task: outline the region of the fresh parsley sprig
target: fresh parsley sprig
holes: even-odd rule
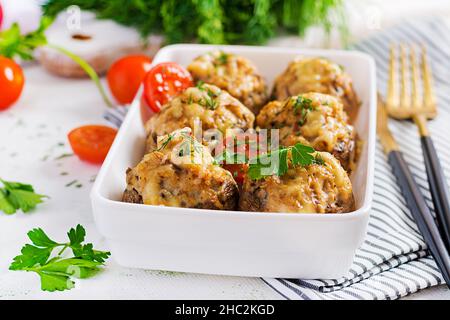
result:
[[[298,143],[293,146],[285,147],[281,147],[268,153],[258,156],[255,161],[251,161],[247,173],[251,180],[258,180],[268,176],[276,175],[279,176],[285,175],[289,168],[289,162],[293,167],[300,166],[307,166],[315,164],[323,165],[324,161],[319,154],[313,154],[316,152],[314,148]]]
[[[296,98],[291,98],[294,99],[293,104],[294,114],[298,115],[300,112],[300,118],[297,122],[299,126],[303,126],[303,124],[305,124],[307,116],[309,112],[314,110],[314,108],[312,104],[312,100],[308,98],[305,98],[301,96],[297,96]]]
[[[340,31],[343,38],[348,40],[348,32],[346,25],[345,7],[342,0],[249,0],[245,1],[229,0],[200,0],[184,1],[168,0],[164,1],[156,0],[135,0],[131,1],[115,0],[45,0],[43,6],[43,14],[50,16],[55,16],[69,6],[76,5],[82,9],[94,12],[98,18],[111,19],[121,24],[136,28],[145,37],[152,33],[162,33],[168,43],[185,42],[196,40],[201,43],[236,43],[259,44],[266,42],[270,37],[282,31],[304,35],[307,29],[314,25],[322,25],[328,33],[334,26]]]
[[[44,33],[52,23],[54,19],[49,17],[43,17],[38,28],[33,32],[23,35],[22,34],[19,25],[15,23],[8,29],[0,32],[0,54],[8,58],[13,58],[17,55],[24,60],[29,60],[33,59],[33,53],[36,48],[47,44],[47,40]]]
[[[28,212],[36,207],[36,205],[43,202],[43,199],[47,197],[47,196],[35,193],[34,189],[31,185],[22,183],[16,182],[7,181],[0,179],[0,182],[4,185],[0,190],[0,210],[7,214],[14,214],[19,209],[24,212]]]
[[[85,230],[81,225],[77,225],[76,228],[71,228],[68,233],[69,242],[61,243],[52,240],[48,236],[41,228],[37,228],[30,231],[27,234],[32,243],[22,247],[21,254],[15,257],[9,268],[14,271],[21,270],[37,273],[40,277],[41,281],[41,289],[45,291],[60,291],[72,289],[75,284],[72,278],[77,278],[82,279],[90,277],[96,274],[109,256],[110,252],[95,250],[91,243],[83,244],[86,235]],[[73,257],[64,258],[62,255],[68,247],[72,251]],[[52,257],[52,253],[57,248],[61,248],[56,255]]]

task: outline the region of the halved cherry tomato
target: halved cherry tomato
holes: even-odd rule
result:
[[[25,78],[21,67],[17,64],[11,59],[4,57],[0,56],[0,110],[4,110],[8,108],[16,102],[20,96],[24,85]]]
[[[226,162],[222,164],[223,168],[231,172],[235,180],[238,184],[242,184],[244,180],[248,165],[247,163],[249,160],[255,158],[258,154],[260,145],[258,145],[259,138],[256,134],[248,136],[239,133],[234,135],[228,136],[224,139],[222,148],[218,148],[216,151],[221,155],[225,150],[225,148],[228,148],[228,152],[232,154],[236,155],[240,162],[246,162],[246,163],[232,163]],[[253,147],[249,147],[252,143]]]
[[[144,55],[129,55],[118,60],[109,68],[107,75],[107,79],[110,90],[115,99],[122,104],[126,104],[131,103],[137,92],[146,74],[151,68],[152,59]]]
[[[244,178],[246,171],[247,164],[223,164],[222,167],[230,172],[233,176],[235,180],[238,184],[242,184],[244,182]]]
[[[187,88],[193,86],[193,81],[191,75],[187,70],[175,63],[171,62],[166,62],[155,65],[147,74],[144,80],[144,98],[151,109],[155,112],[159,112],[162,106],[174,97]]]
[[[106,126],[98,125],[86,125],[72,130],[68,135],[69,142],[75,154],[82,160],[96,164],[100,164],[104,161],[117,133],[117,130]]]

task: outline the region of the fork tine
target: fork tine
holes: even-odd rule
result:
[[[427,58],[426,49],[424,45],[422,45],[422,67],[423,81],[424,99],[424,103],[426,107],[432,109],[432,113],[436,111],[436,98],[434,92],[432,80],[432,75],[431,70],[427,62]]]
[[[411,76],[412,80],[411,91],[412,106],[416,111],[421,105],[421,104],[419,92],[419,76],[414,47],[414,45],[410,45],[410,54]]]
[[[400,99],[401,107],[405,108],[406,107],[410,106],[410,96],[408,95],[407,84],[408,82],[407,73],[406,52],[405,45],[401,43],[400,48],[400,52],[401,50],[400,56],[401,78],[401,92]]]
[[[390,53],[390,59],[389,57],[390,62],[389,67],[389,74],[387,98],[387,106],[389,107],[398,106],[398,95],[396,66],[395,48],[395,44],[391,44]]]

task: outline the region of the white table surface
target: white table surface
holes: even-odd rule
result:
[[[38,192],[51,196],[36,210],[27,214],[21,212],[8,216],[0,212],[0,299],[222,299],[280,299],[279,295],[257,278],[231,277],[130,269],[119,267],[113,259],[109,259],[103,272],[91,279],[77,281],[76,288],[69,291],[49,293],[40,290],[38,276],[33,273],[9,271],[8,267],[13,257],[19,253],[22,245],[28,242],[26,234],[31,228],[40,227],[57,240],[64,240],[67,230],[79,223],[87,229],[87,239],[100,249],[108,249],[107,245],[99,234],[94,224],[89,199],[89,192],[99,167],[79,161],[75,156],[54,160],[60,155],[71,152],[66,136],[70,130],[80,125],[105,123],[102,117],[105,107],[93,83],[88,80],[70,80],[58,78],[48,74],[40,67],[36,65],[25,68],[26,84],[21,100],[12,108],[0,114],[0,178],[31,183]],[[439,286],[411,295],[405,299],[450,299],[450,291],[444,286]],[[303,45],[297,40],[288,38],[273,41],[274,44]],[[361,36],[374,31],[370,24],[365,29],[356,27]],[[75,179],[82,184],[81,188],[64,186]],[[441,1],[431,0],[429,8],[444,10],[436,5]],[[381,1],[369,1],[377,8],[382,8]],[[392,20],[382,20],[382,26],[392,24]],[[309,42],[307,37],[306,45],[313,46],[315,41]],[[448,5],[444,8],[450,13]],[[359,2],[349,1],[354,4]]]

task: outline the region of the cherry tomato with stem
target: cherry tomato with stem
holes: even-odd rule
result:
[[[0,111],[8,108],[14,104],[19,98],[22,92],[25,80],[23,72],[21,67],[15,62],[11,59],[1,56],[0,57]]]
[[[73,151],[80,159],[95,164],[100,164],[104,161],[117,133],[117,130],[103,125],[86,125],[74,129],[68,134],[68,138]]]
[[[155,112],[159,112],[162,106],[174,97],[186,89],[193,86],[193,81],[189,72],[184,68],[173,62],[165,62],[156,65],[146,74],[144,81],[144,97],[148,106]]]
[[[151,68],[152,59],[150,57],[143,55],[129,55],[117,60],[109,69],[107,75],[107,81],[111,92],[115,99],[121,104],[128,104],[132,102],[146,74]]]

